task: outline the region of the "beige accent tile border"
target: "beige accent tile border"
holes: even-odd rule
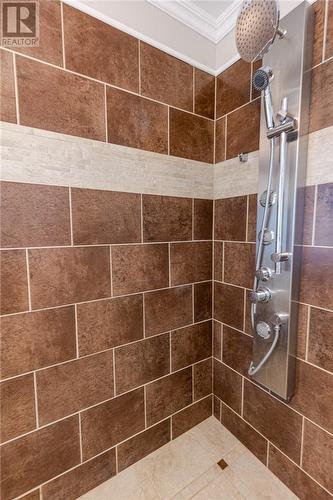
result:
[[[241,163],[238,158],[235,158],[216,164],[214,168],[214,199],[224,198],[255,193],[257,193],[259,152],[257,151],[249,154],[249,158],[247,163]],[[333,182],[333,126],[314,132],[309,135],[308,155],[306,185],[313,185]]]
[[[47,184],[140,193],[213,199],[213,166],[209,164],[111,144],[23,126],[0,122],[0,132],[1,180]]]

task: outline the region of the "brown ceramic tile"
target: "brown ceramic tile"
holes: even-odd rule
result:
[[[170,433],[171,428],[170,419],[168,419],[131,438],[118,446],[118,470],[121,471],[138,461],[162,446],[169,442],[171,438]]]
[[[252,243],[226,243],[224,245],[224,281],[233,284],[249,288],[251,288],[253,283],[253,276],[255,269],[255,260],[256,246]]]
[[[302,468],[327,489],[333,493],[333,477],[331,472],[333,455],[333,436],[313,424],[305,419],[304,424],[304,436],[303,455]]]
[[[221,361],[222,353],[222,330],[223,326],[218,322],[214,320],[213,321],[213,356]]]
[[[167,244],[118,246],[112,248],[112,265],[113,291],[114,295],[118,295],[138,292],[140,291],[157,289],[167,287],[169,282],[168,248]]]
[[[141,196],[138,194],[116,192],[100,190],[82,189],[74,189],[71,190],[72,204],[72,214],[73,234],[74,244],[84,245],[85,244],[126,243],[141,242]]]
[[[144,409],[144,388],[140,388],[121,396],[84,411],[81,415],[82,442],[83,458],[85,460],[143,430],[145,426]]]
[[[33,375],[31,374],[25,376],[12,379],[1,383],[1,400],[2,404],[1,417],[1,442],[11,439],[34,429],[36,425],[35,412],[35,405],[34,386]]]
[[[215,359],[213,361],[213,393],[230,407],[240,414],[241,412],[242,382],[242,377],[232,370],[220,362]]]
[[[198,400],[212,393],[212,359],[210,359],[200,362],[194,365],[193,371],[194,381],[194,401]]]
[[[146,405],[147,425],[149,426],[167,417],[177,411],[192,403],[192,368],[189,367],[151,383],[146,388]]]
[[[321,63],[323,55],[323,46],[325,23],[325,0],[318,0],[314,3],[313,8],[314,23],[313,40],[312,67],[320,63]]]
[[[239,60],[220,74],[217,78],[217,88],[216,103],[217,117],[220,117],[245,104],[250,101],[251,64],[248,63],[242,60]]]
[[[332,375],[322,370],[302,361],[297,361],[296,366],[296,380],[295,393],[290,403],[290,406],[325,429],[332,433],[333,431],[333,401],[331,396],[333,392],[333,379]]]
[[[211,321],[206,322],[191,326],[172,332],[171,337],[171,361],[172,371],[178,370],[181,368],[197,362],[212,355],[212,328]]]
[[[196,68],[194,69],[195,81],[195,113],[209,118],[214,119],[215,95],[215,78],[216,77]]]
[[[328,11],[327,16],[327,26],[326,39],[325,54],[325,58],[327,59],[333,56],[333,6],[332,2],[327,2]]]
[[[256,231],[257,209],[257,195],[255,194],[251,194],[248,198],[248,208],[247,237],[247,241],[252,242],[256,242]]]
[[[194,321],[197,322],[213,318],[212,317],[212,282],[207,282],[205,283],[194,284]]]
[[[333,246],[333,183],[318,185],[317,200],[316,214],[315,233],[315,239],[314,244],[317,245],[329,246]]]
[[[316,499],[317,500],[330,500],[331,496],[327,493],[314,481],[277,449],[271,445],[269,451],[269,469],[300,498],[306,500]]]
[[[219,399],[215,396],[213,396],[213,416],[219,420],[220,420],[220,407],[221,403]]]
[[[14,77],[13,58],[12,54],[3,50],[0,50],[0,117],[1,121],[16,123],[17,121],[16,114],[15,91]]]
[[[312,245],[313,219],[314,212],[315,190],[315,186],[307,186],[300,190],[299,193],[298,198],[296,206],[296,220],[297,222],[295,230],[295,243],[298,244]],[[302,221],[302,223],[298,223],[298,221]]]
[[[229,285],[216,283],[214,285],[214,317],[220,321],[238,329],[243,329],[244,300],[244,293],[243,289]]]
[[[282,403],[250,382],[244,380],[244,419],[265,436],[288,456],[298,464],[300,461],[302,424],[302,417]],[[261,417],[265,414],[265,418]]]
[[[65,45],[66,67],[71,70],[134,92],[138,92],[139,86],[139,65],[138,40],[131,36],[76,9],[64,4],[64,35]]]
[[[222,277],[223,257],[223,243],[218,241],[213,243],[214,253],[213,257],[214,279],[218,281],[222,281]]]
[[[63,66],[62,44],[61,29],[61,11],[60,2],[56,0],[39,0],[39,37],[39,47],[33,47],[15,48],[14,50],[21,53],[46,62],[59,66]]]
[[[91,490],[100,484],[116,475],[116,467],[115,448],[105,453],[79,466],[48,483],[42,486],[42,494],[44,499],[51,500],[74,500],[85,493]]]
[[[1,286],[1,314],[8,314],[28,310],[29,305],[28,300],[27,269],[26,271],[26,255],[24,250],[9,250],[0,252],[1,263],[0,268],[1,274],[1,278],[0,282]]]
[[[225,240],[246,241],[246,224],[247,202],[247,196],[239,196],[230,198],[215,200],[215,229],[214,236],[216,240]]]
[[[37,185],[11,182],[1,182],[1,210],[2,214],[1,233],[1,247],[8,247],[54,246],[68,245],[71,243],[70,230],[69,193],[68,188],[56,186]]]
[[[20,124],[66,134],[104,141],[106,140],[105,129],[104,90],[103,85],[87,79],[48,65],[22,57],[17,57],[17,79],[20,115]]]
[[[225,131],[226,125],[226,117],[224,117],[216,121],[215,128],[215,163],[218,163],[226,160],[226,149],[225,144],[226,138],[225,134],[226,130]]]
[[[114,396],[113,385],[113,354],[111,350],[103,353],[98,354],[53,367],[37,372],[36,378],[37,384],[39,421],[41,425],[54,421],[110,398]]]
[[[252,102],[228,115],[227,120],[227,159],[233,158],[238,156],[238,154],[242,153],[255,151],[259,149],[260,112],[260,99]],[[243,127],[245,123],[247,127]]]
[[[4,378],[16,375],[65,361],[76,356],[75,323],[74,306],[35,312],[9,316],[1,318],[2,342],[1,367],[1,376]]]
[[[186,408],[178,413],[172,417],[172,433],[173,439],[179,436],[193,427],[197,425],[204,420],[208,418],[212,415],[212,403],[211,396],[210,396]]]
[[[333,248],[317,248],[303,247],[302,270],[300,292],[300,301],[304,303],[330,309],[333,309]]]
[[[106,90],[107,101],[108,142],[125,146],[132,147],[155,152],[167,154],[168,150],[168,110],[167,106],[152,101],[108,86]]]
[[[130,296],[111,299],[77,305],[77,316],[79,355],[82,356],[138,340],[143,337],[143,300],[142,295],[134,295]]]
[[[38,490],[34,490],[33,492],[27,494],[22,497],[20,497],[20,500],[40,500],[40,493],[39,488]]]
[[[223,362],[243,375],[248,377],[248,371],[252,356],[252,338],[233,329],[224,325],[223,330]]]
[[[267,440],[263,437],[235,413],[222,403],[221,423],[239,440],[260,460],[266,465],[267,451]]]
[[[226,463],[224,459],[222,459],[216,464],[223,470],[228,466],[227,461]]]
[[[147,195],[142,195],[143,211],[143,241],[149,241],[162,242],[167,241],[188,240],[192,239],[192,200],[187,198]]]
[[[95,247],[59,248],[35,250],[29,250],[29,259],[31,294],[32,308],[40,308],[102,298],[110,296],[110,268],[109,247]]]
[[[49,480],[74,466],[80,462],[79,427],[78,415],[51,425],[13,441],[3,446],[2,451],[2,479],[1,490],[3,500],[8,500],[34,488],[40,484]]]
[[[170,154],[176,156],[213,164],[213,152],[214,144],[213,135],[214,121],[185,112],[180,111],[176,109],[170,108]]]
[[[194,222],[193,220],[194,228],[194,240],[208,240],[212,239],[212,231],[213,209],[213,200],[199,199],[194,199]]]
[[[141,91],[142,95],[146,96],[170,105],[190,111],[193,111],[193,68],[188,64],[148,44],[140,42]]]
[[[171,284],[176,285],[202,281],[211,280],[212,274],[212,242],[194,242],[192,243],[177,243],[171,244],[170,252],[171,272]]]
[[[308,353],[308,361],[321,367],[329,371],[333,372],[333,339],[332,334],[333,316],[333,312],[312,308],[310,308],[309,340]]]
[[[331,104],[333,96],[333,86],[332,82],[333,66],[333,60],[330,60],[312,69],[312,91],[311,96],[310,119],[310,132],[325,128],[329,126],[333,125],[333,110]]]
[[[308,321],[309,307],[302,304],[298,304],[298,325],[297,338],[296,355],[300,358],[305,359],[306,353],[306,343],[307,331]]]
[[[115,361],[116,393],[120,394],[147,383],[157,378],[164,376],[170,372],[170,350],[169,333],[157,336],[130,344],[116,349],[115,352]]]
[[[189,286],[179,287],[151,292],[145,294],[145,335],[149,336],[175,329],[192,323],[192,285]]]

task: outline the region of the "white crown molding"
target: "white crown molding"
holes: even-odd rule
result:
[[[168,1],[158,0],[145,0],[148,2],[203,36],[216,44],[234,28],[239,10],[242,0],[234,0],[232,4],[216,19],[198,6],[185,0],[172,0]]]

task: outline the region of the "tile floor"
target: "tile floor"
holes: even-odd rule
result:
[[[82,496],[80,500],[164,500],[168,499],[181,500],[193,499],[200,500],[223,500],[244,499],[259,500],[263,499],[282,500],[296,499],[297,497],[228,431],[212,416],[200,424],[130,467],[115,477]],[[222,459],[229,465],[223,470],[216,464]]]

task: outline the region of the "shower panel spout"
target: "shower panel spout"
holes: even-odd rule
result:
[[[262,66],[253,75],[253,85],[261,94],[261,109],[256,245],[256,256],[253,285],[253,289],[250,295],[251,305],[251,322],[253,333],[253,359],[249,368],[249,375],[276,394],[288,401],[293,395],[295,380],[295,351],[298,319],[299,273],[301,236],[298,241],[296,237],[302,224],[302,208],[306,170],[310,83],[311,52],[313,15],[311,6],[305,1],[286,16],[280,25],[278,1],[244,0],[239,14],[236,29],[236,42],[241,57],[251,63],[263,56]]]

